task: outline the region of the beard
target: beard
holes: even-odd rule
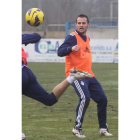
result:
[[[82,28],[83,29],[79,29],[77,30],[80,34],[85,35],[87,30],[87,27],[86,29]]]

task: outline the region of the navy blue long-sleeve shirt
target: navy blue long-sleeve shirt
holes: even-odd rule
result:
[[[62,57],[68,55],[72,52],[72,47],[76,45],[77,45],[77,40],[74,34],[69,34],[65,39],[64,43],[59,47],[57,52],[58,56]],[[86,43],[86,36],[81,35],[77,30],[75,31]]]
[[[31,34],[22,34],[22,44],[25,44],[26,45],[30,43],[37,43],[41,38],[41,37],[38,33],[35,33]]]

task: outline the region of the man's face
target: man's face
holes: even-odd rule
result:
[[[78,17],[77,19],[77,23],[75,23],[76,28],[79,33],[83,35],[86,35],[87,28],[91,25],[87,22],[87,18],[83,17]]]

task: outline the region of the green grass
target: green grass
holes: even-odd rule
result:
[[[54,105],[50,107],[46,106],[39,102],[27,97],[23,95],[22,98],[22,132],[25,133],[27,140],[76,140],[80,139],[72,135],[71,131],[74,126],[75,122],[75,116],[76,112],[75,111],[79,100],[72,86],[69,86],[65,93],[60,97],[59,102]],[[99,134],[98,124],[96,103],[91,100],[91,101],[85,115],[84,120],[82,127],[83,128],[83,132],[86,136],[85,140],[118,140],[118,64],[94,63],[92,69],[97,79],[102,86],[108,99],[107,114],[107,123],[109,127],[109,131],[113,134],[113,137],[100,137]],[[65,63],[28,63],[28,66],[33,72],[36,76],[39,82],[47,92],[51,93],[51,92],[55,86],[65,79]]]

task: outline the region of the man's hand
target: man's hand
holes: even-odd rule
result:
[[[79,51],[80,50],[80,46],[76,45],[72,47],[72,51]]]

